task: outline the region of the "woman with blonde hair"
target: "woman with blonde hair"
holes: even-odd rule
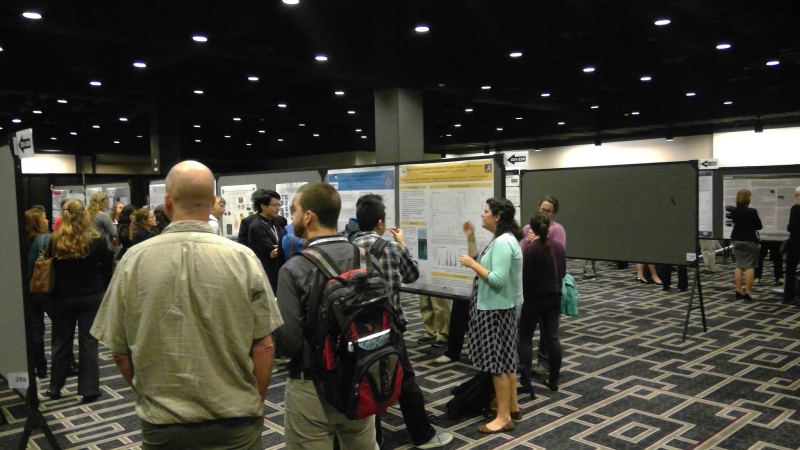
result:
[[[759,263],[758,257],[760,249],[758,231],[762,229],[762,223],[756,209],[749,207],[751,200],[752,192],[746,189],[742,189],[737,193],[736,202],[736,207],[730,211],[730,217],[734,225],[731,234],[736,262],[735,275],[736,299],[743,299],[747,301],[752,301],[751,290],[753,284],[755,269]],[[744,273],[744,292],[742,292],[743,271]]]
[[[91,225],[106,241],[108,249],[113,252],[114,248],[114,244],[113,240],[117,233],[116,228],[110,215],[105,212],[109,207],[109,200],[106,193],[100,191],[93,194],[90,199],[88,208],[89,218]]]
[[[51,240],[54,252],[54,267],[56,278],[49,308],[52,321],[52,369],[50,387],[46,394],[53,399],[58,399],[65,384],[76,324],[79,331],[79,359],[77,392],[86,404],[100,397],[99,380],[98,341],[89,333],[111,277],[113,267],[110,253],[105,241],[90,224],[88,211],[80,200],[72,200],[66,204],[62,214],[62,223],[58,232],[54,233]]]
[[[28,281],[31,278],[36,259],[46,248],[51,236],[48,230],[49,223],[43,211],[37,208],[33,208],[25,211],[27,243],[29,248],[27,261],[28,265]],[[34,298],[30,305],[31,313],[31,327],[33,334],[34,360],[37,377],[42,378],[47,377],[47,362],[44,347],[45,324],[44,320],[45,308],[45,300],[38,298]]]
[[[153,211],[146,208],[141,208],[133,212],[133,219],[130,226],[129,235],[132,241],[132,245],[135,245],[148,239],[154,236],[153,232],[157,225],[157,222]]]

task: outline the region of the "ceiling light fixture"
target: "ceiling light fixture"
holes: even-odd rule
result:
[[[75,132],[70,132],[70,135],[75,136],[77,136],[77,133]]]
[[[119,121],[123,122],[127,122],[129,120],[125,117],[121,117],[120,116]]]
[[[513,58],[517,58],[522,56],[522,53],[520,52],[511,52],[509,56]]]
[[[541,97],[550,97],[551,94],[547,92],[545,92],[541,94]]]
[[[648,75],[645,75],[640,78],[641,81],[651,81],[652,79],[652,77]]]
[[[58,139],[55,137],[51,137],[51,140],[55,140],[54,141]]]
[[[114,144],[120,144],[120,141],[113,141]]]
[[[143,138],[143,136],[141,135],[137,135],[137,138]]]
[[[687,92],[686,95],[688,97],[692,97],[696,96],[696,93],[694,92]]]
[[[430,28],[426,25],[419,25],[415,27],[415,31],[419,33],[425,33],[429,32]]]
[[[731,105],[734,103],[731,101],[726,101],[722,104],[727,105]]]
[[[515,120],[523,120],[523,118],[521,117],[516,117]]]
[[[491,86],[487,85],[485,85],[480,88],[483,90],[487,90],[491,89]]]
[[[196,94],[200,95],[204,94],[204,91],[200,90],[194,90],[193,92]]]
[[[193,125],[194,128],[201,128],[201,125],[197,124]]]
[[[780,61],[776,60],[771,60],[766,63],[767,66],[775,66],[780,64]]]
[[[313,137],[318,137],[321,135],[317,134],[313,134]]]
[[[195,141],[196,143],[200,143],[202,141],[200,139],[196,139]]]
[[[254,82],[259,81],[259,78],[256,76],[248,76],[247,80]]]
[[[283,0],[283,3],[290,5],[295,5],[299,4],[299,0]]]
[[[346,95],[345,94],[345,92],[343,91],[335,91],[335,95],[340,96]]]
[[[730,47],[732,46],[728,43],[721,43],[716,46],[716,49],[720,50],[724,50],[732,48]]]
[[[454,127],[461,127],[461,124],[454,124]]]
[[[252,144],[250,143],[246,143],[246,146],[252,146]]]
[[[630,114],[634,115],[638,115],[641,114],[637,111],[634,111]]]
[[[446,134],[446,137],[452,137],[452,134]]]
[[[33,110],[32,113],[35,114],[42,114],[42,111],[40,110]]]
[[[279,103],[277,106],[280,108],[285,108],[288,106],[284,103]]]
[[[228,139],[232,136],[229,135],[224,135],[224,138]]]
[[[499,131],[503,131],[503,128],[501,127],[497,127],[496,130]]]
[[[234,116],[233,121],[237,121],[237,122],[241,121],[241,118],[237,117],[235,117]]]
[[[4,51],[3,50],[3,49],[0,45],[0,52]]]
[[[41,14],[34,12],[26,11],[21,15],[25,18],[33,20],[38,20],[42,18]]]
[[[359,132],[363,131],[361,130],[363,129],[357,129],[354,131]]]
[[[16,124],[22,123],[21,122],[21,120],[17,118],[13,119],[12,118],[12,122]]]
[[[473,112],[473,108],[467,108],[466,107],[465,112]]]
[[[101,128],[100,127],[99,125],[93,125],[92,128],[97,129]]]
[[[305,127],[305,124],[301,123],[297,126],[304,127]]]
[[[594,72],[596,70],[595,67],[591,66],[586,66],[588,67],[583,68],[583,72],[588,73]]]
[[[258,133],[261,134],[265,134],[265,130],[258,130]]]
[[[103,84],[99,81],[90,81],[90,85],[93,86],[100,86]]]
[[[351,110],[350,111],[349,109],[348,114],[352,114],[351,115],[356,113],[355,111]]]
[[[671,23],[671,20],[664,18],[663,19],[659,19],[654,22],[655,25],[659,26],[663,26],[667,25]]]
[[[362,135],[361,138],[363,139],[367,139],[367,136]]]
[[[61,99],[57,100],[58,103],[63,104],[67,104],[68,102],[68,101],[64,99]]]
[[[138,61],[133,63],[133,66],[137,68],[146,68],[147,66],[145,62],[142,62]]]
[[[559,120],[558,125],[565,125],[565,122],[564,121],[560,121]]]
[[[283,142],[284,141],[281,137],[280,139],[279,137],[278,142]]]
[[[591,109],[599,109],[599,105],[593,105],[592,104]]]
[[[192,35],[192,40],[196,42],[206,42],[208,41],[207,37],[206,37],[202,35],[194,35],[193,37]]]
[[[316,55],[315,58],[318,61],[323,62],[328,60],[328,57],[320,54],[321,55]]]

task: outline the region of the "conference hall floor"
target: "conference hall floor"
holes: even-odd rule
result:
[[[716,273],[702,275],[709,332],[703,333],[699,310],[692,313],[687,341],[681,340],[689,293],[665,292],[659,286],[634,283],[636,269],[618,270],[598,261],[599,280],[578,282],[581,298],[580,317],[563,319],[560,334],[565,354],[560,392],[554,393],[542,387],[536,389],[537,399],[520,398],[524,418],[512,433],[483,436],[476,429],[485,419],[478,417],[440,424],[456,438],[446,449],[532,448],[538,449],[800,449],[800,391],[800,308],[783,306],[771,283],[754,287],[754,303],[735,302],[731,264],[720,265]],[[83,406],[75,392],[77,379],[70,378],[60,401],[43,400],[41,409],[63,449],[139,448],[141,440],[140,425],[134,410],[134,395],[115,370],[109,350],[101,346],[101,398],[95,403]],[[475,373],[467,361],[437,366],[433,361],[442,350],[416,345],[422,331],[416,296],[405,295],[404,304],[410,323],[406,338],[430,414],[441,414],[453,388]],[[280,365],[268,391],[263,446],[270,449],[283,448],[283,395],[286,372]],[[0,380],[0,449],[16,448],[24,425],[25,411],[21,400]],[[393,408],[383,418],[387,449],[412,448],[399,409]],[[49,448],[41,432],[36,432],[27,448]],[[568,271],[580,280],[581,264],[570,260]],[[772,274],[768,261],[765,273]]]

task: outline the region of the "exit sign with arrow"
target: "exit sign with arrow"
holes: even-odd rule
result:
[[[523,169],[527,168],[528,158],[528,151],[519,151],[511,153],[505,153],[504,157],[505,161],[505,167],[508,169]]]
[[[699,160],[699,169],[704,170],[715,169],[719,168],[718,159],[712,159],[714,158],[710,159]]]

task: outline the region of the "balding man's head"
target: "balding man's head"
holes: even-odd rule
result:
[[[166,179],[165,210],[171,221],[192,220],[207,220],[214,203],[214,178],[212,172],[204,165],[195,161],[184,161],[174,166],[170,171]]]

